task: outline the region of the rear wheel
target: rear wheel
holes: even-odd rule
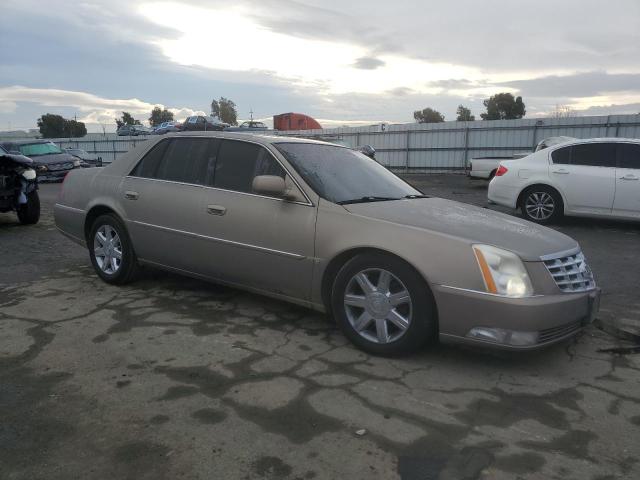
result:
[[[35,224],[39,221],[40,215],[40,202],[37,190],[34,190],[26,195],[27,199],[27,203],[18,206],[17,211],[17,215],[20,222],[22,225]]]
[[[120,219],[112,214],[106,214],[98,217],[93,223],[87,243],[89,249],[91,262],[96,272],[105,282],[115,284],[125,284],[134,279],[138,269],[137,260],[133,247],[126,230]]]
[[[437,330],[435,307],[429,288],[420,274],[403,261],[393,256],[375,253],[367,253],[355,257],[345,264],[336,277],[332,291],[332,308],[334,317],[347,337],[361,349],[374,354],[393,355],[408,353],[416,350],[435,337]]]
[[[548,224],[559,220],[563,215],[563,207],[562,198],[556,190],[547,186],[542,185],[531,187],[524,192],[521,203],[521,209],[523,217],[530,221],[541,224]]]

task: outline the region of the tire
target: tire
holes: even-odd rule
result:
[[[536,223],[545,225],[559,221],[563,215],[563,202],[561,196],[554,188],[544,185],[529,187],[523,194],[521,202],[521,212],[523,217],[528,220]]]
[[[138,269],[137,258],[132,244],[125,227],[121,220],[115,214],[105,214],[98,217],[92,224],[87,242],[91,262],[98,276],[107,283],[119,285],[131,282],[136,276]]]
[[[350,341],[363,350],[376,355],[393,356],[410,353],[425,345],[429,341],[435,339],[438,330],[435,303],[427,284],[419,273],[404,261],[396,257],[379,253],[366,253],[354,257],[343,266],[337,275],[332,288],[331,301],[332,313],[338,324]],[[366,295],[363,285],[367,286],[370,290]],[[364,283],[364,277],[370,282]]]
[[[17,215],[19,220],[21,224],[26,225],[35,224],[39,221],[40,215],[40,203],[39,196],[37,190],[35,190],[27,194],[27,203],[19,206],[17,209]]]

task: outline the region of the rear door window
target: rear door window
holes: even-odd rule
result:
[[[262,146],[246,142],[230,140],[223,140],[216,163],[213,186],[217,188],[247,193],[252,193],[252,185],[254,177],[258,175],[274,175],[284,178],[286,173],[280,165],[268,151]]]
[[[636,144],[624,143],[620,143],[618,145],[617,168],[640,169],[640,145]]]
[[[161,142],[152,149],[139,163],[131,174],[133,176],[202,185],[206,184],[210,169],[214,162],[220,140],[216,139],[194,138],[176,138]]]
[[[604,167],[616,167],[616,143],[588,143],[586,144],[573,145],[571,148],[571,164],[576,165]]]
[[[158,168],[169,142],[168,140],[164,140],[155,145],[138,163],[130,175],[132,176],[146,178],[156,178]]]
[[[571,164],[571,147],[565,147],[556,150],[552,152],[551,157],[552,155],[552,160],[554,164],[567,164],[565,165]]]

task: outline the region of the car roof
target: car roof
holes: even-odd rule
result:
[[[303,143],[310,144],[329,145],[344,148],[344,147],[327,142],[303,138],[286,136],[272,135],[266,135],[257,133],[253,133],[218,131],[191,131],[187,132],[176,132],[167,134],[164,138],[177,138],[194,136],[203,137],[210,137],[243,140],[249,140],[253,142],[267,145],[281,143]]]
[[[560,146],[564,146],[583,143],[599,143],[603,142],[622,143],[630,143],[628,142],[636,143],[640,143],[640,139],[634,138],[610,137],[602,137],[598,138],[574,139],[573,140],[563,143],[556,145],[551,146],[553,147]]]
[[[8,145],[6,144],[15,145],[22,145],[39,144],[54,143],[53,141],[44,139],[33,139],[29,140],[14,140],[2,142],[3,144]]]

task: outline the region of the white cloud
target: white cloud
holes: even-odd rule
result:
[[[151,111],[157,105],[164,109],[165,105],[146,102],[136,98],[126,99],[112,99],[100,97],[90,93],[57,89],[51,89],[33,88],[21,86],[11,86],[7,87],[0,87],[0,112],[3,112],[3,104],[15,110],[17,103],[28,102],[51,107],[69,107],[84,113],[79,120],[88,124],[114,123],[114,119],[120,116],[123,110],[130,113],[145,124]],[[204,114],[204,112],[185,107],[165,107],[173,113],[174,117],[179,120],[195,114]]]

